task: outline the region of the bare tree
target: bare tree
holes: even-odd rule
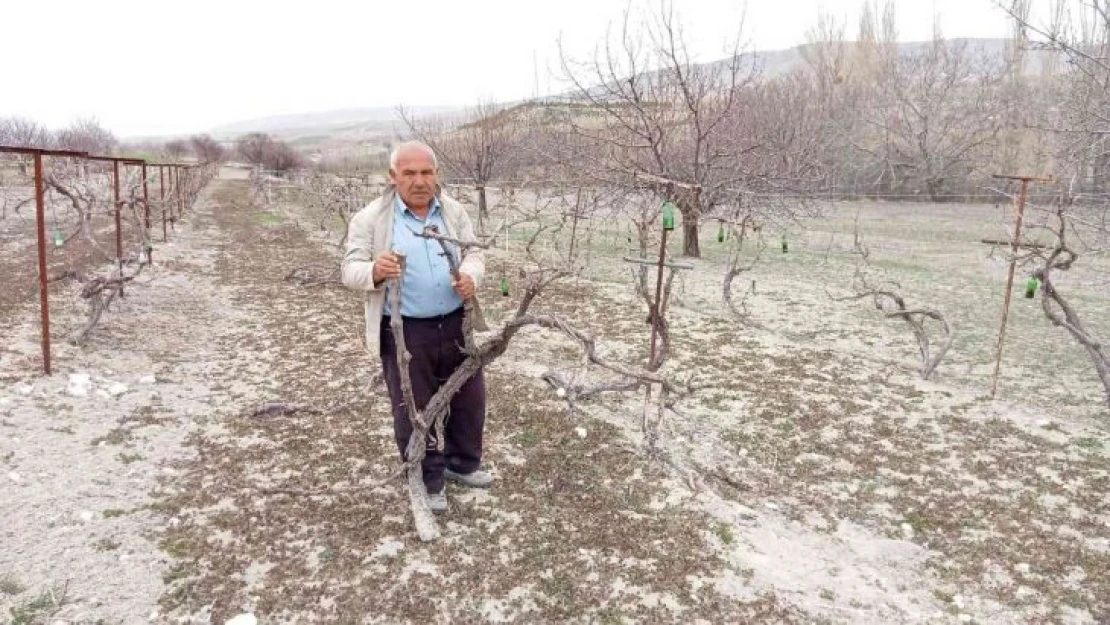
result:
[[[117,147],[118,141],[112,132],[102,127],[94,118],[84,118],[76,121],[66,128],[57,133],[56,142],[60,148],[68,150],[81,151],[99,155],[108,155]]]
[[[181,157],[188,153],[189,149],[188,143],[184,140],[178,140],[170,140],[165,143],[163,149],[166,155],[176,159]]]
[[[263,133],[249,133],[236,141],[236,150],[240,156],[250,164],[262,167],[267,170],[278,172],[284,172],[303,167],[304,161],[300,154],[293,148],[283,141],[273,139],[270,135]]]
[[[401,108],[399,113],[411,132],[435,151],[445,170],[445,178],[463,180],[473,185],[478,194],[479,224],[480,229],[488,218],[487,195],[487,184],[506,173],[519,134],[514,119],[515,109],[506,110],[489,103],[480,103],[462,117],[437,116],[418,119],[412,114]]]
[[[607,171],[613,183],[651,191],[676,204],[682,214],[684,255],[699,257],[699,220],[705,212],[732,195],[729,189],[743,183],[742,157],[749,148],[729,126],[743,117],[737,114],[741,91],[752,82],[755,71],[751,58],[740,55],[740,35],[735,38],[726,60],[698,65],[691,57],[671,7],[664,5],[654,20],[633,24],[631,12],[626,12],[619,36],[605,41],[604,50],[590,62],[580,63],[562,55],[563,74],[574,84],[574,99],[586,107],[566,118],[576,134],[586,139],[591,149],[575,158],[584,166]]]
[[[854,245],[854,253],[859,257],[853,277],[853,294],[842,297],[834,297],[834,301],[851,301],[870,298],[875,308],[887,318],[903,320],[911,330],[918,347],[921,363],[919,373],[922,379],[930,379],[952,345],[954,337],[954,327],[940,311],[929,307],[908,307],[905,300],[899,293],[900,285],[892,280],[875,281],[870,274],[870,251],[862,242],[857,218]],[[927,324],[930,320],[939,326],[939,343],[934,345]]]
[[[862,110],[863,135],[852,144],[860,152],[873,158],[882,168],[879,174],[885,191],[922,192],[934,201],[941,201],[946,192],[953,190],[953,182],[981,173],[978,165],[989,152],[1008,118],[1005,112],[1010,105],[1005,96],[1009,93],[1004,87],[1008,72],[1004,59],[988,57],[971,49],[966,41],[946,41],[936,27],[933,39],[920,50],[906,51],[888,47],[881,48],[881,66],[874,88]]]
[[[218,163],[223,162],[226,158],[226,152],[224,148],[209,135],[194,135],[189,140],[189,144],[198,161],[203,164]]]
[[[265,155],[273,141],[269,135],[264,133],[250,133],[241,137],[236,140],[236,151],[248,164],[255,165],[262,165],[264,160]]]
[[[1072,270],[1082,257],[1104,256],[1110,249],[1110,200],[1104,190],[1110,172],[1110,151],[1106,140],[1110,135],[1110,41],[1110,0],[1056,0],[1048,24],[1034,24],[1029,18],[1026,3],[1016,0],[998,3],[1026,35],[1027,46],[1064,54],[1069,62],[1068,71],[1055,80],[1056,102],[1040,131],[1041,154],[1054,177],[1061,181],[1060,192],[1049,209],[1035,210],[1030,228],[1035,232],[1047,233],[1050,242],[1043,246],[1023,246],[1020,259],[1041,282],[1042,310],[1051,323],[1066,330],[1090,357],[1110,405],[1110,354],[1106,339],[1100,340],[1080,309],[1062,292],[1058,279],[1060,273]]]
[[[44,126],[33,120],[20,117],[10,117],[8,118],[0,118],[0,145],[4,145],[20,147],[33,147],[46,148],[52,146],[53,138],[49,130]]]

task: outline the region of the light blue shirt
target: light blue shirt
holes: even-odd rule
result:
[[[441,233],[446,234],[446,226],[438,198],[433,200],[425,219],[418,218],[396,193],[394,203],[394,211],[392,235],[392,250],[405,253],[406,262],[401,308],[402,315],[408,317],[428,318],[450,313],[462,306],[462,301],[453,288],[449,262],[443,255],[443,249],[437,241],[416,236],[428,225],[436,225]],[[388,291],[385,303],[385,313],[389,314],[391,307]],[[453,244],[448,244],[448,248],[455,252]]]

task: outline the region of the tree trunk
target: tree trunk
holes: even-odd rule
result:
[[[488,216],[486,192],[484,184],[477,184],[479,213],[480,218],[484,221]]]
[[[683,255],[690,257],[700,258],[700,248],[698,236],[698,224],[696,220],[688,220],[684,218],[683,223],[684,238],[683,249]]]

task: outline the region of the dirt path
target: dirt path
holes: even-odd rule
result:
[[[0,361],[0,590],[0,613],[22,623],[34,618],[78,622],[143,622],[157,611],[157,600],[164,590],[162,579],[170,559],[157,545],[168,519],[152,505],[150,496],[173,491],[180,478],[168,463],[189,453],[182,444],[189,432],[204,428],[214,416],[214,408],[245,403],[261,389],[229,370],[233,363],[219,348],[231,336],[242,332],[243,315],[234,307],[231,289],[221,285],[217,263],[224,240],[211,215],[211,193],[205,194],[170,243],[157,246],[157,268],[140,276],[124,298],[116,301],[82,349],[71,346],[63,339],[83,322],[84,311],[69,288],[55,287],[52,297],[55,374],[50,378],[34,374],[38,361],[38,330],[32,308],[6,318],[2,334],[13,338]]]

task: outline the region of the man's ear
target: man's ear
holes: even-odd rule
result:
[[[396,185],[396,174],[395,170],[391,167],[388,171],[390,185]]]

